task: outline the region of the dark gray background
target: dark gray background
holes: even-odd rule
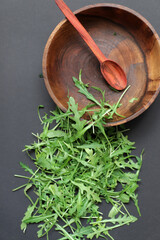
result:
[[[30,132],[36,133],[41,131],[41,126],[37,114],[37,106],[43,103],[46,112],[55,108],[55,105],[49,96],[44,84],[43,80],[37,76],[42,72],[41,65],[43,50],[49,35],[57,24],[62,20],[63,15],[52,0],[0,0],[0,103],[0,125],[1,129],[0,140],[1,155],[0,166],[0,240],[25,240],[38,239],[36,236],[36,226],[29,227],[25,235],[20,230],[21,219],[29,203],[24,195],[22,190],[12,194],[12,189],[22,184],[23,180],[15,178],[13,174],[25,174],[18,163],[22,161],[32,166],[31,162],[22,150],[25,144],[30,144],[34,140]],[[139,197],[139,204],[141,209],[142,217],[135,223],[129,226],[123,227],[113,232],[114,240],[160,240],[160,234],[160,146],[159,142],[160,128],[160,98],[159,95],[153,105],[142,115],[128,124],[130,128],[129,136],[131,140],[136,141],[137,148],[136,152],[138,155],[143,147],[145,151],[142,170],[140,176],[142,180],[138,191]],[[160,0],[114,0],[113,3],[118,3],[129,7],[137,11],[147,18],[160,36],[160,20],[159,16],[160,8]],[[83,6],[90,4],[97,3],[99,0],[66,0],[71,9],[75,10]],[[52,231],[50,240],[54,240],[58,239],[58,234]],[[133,214],[137,213],[133,208]],[[100,2],[109,2],[104,0]]]

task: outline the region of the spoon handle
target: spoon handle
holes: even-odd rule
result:
[[[95,55],[99,61],[101,63],[107,60],[107,59],[101,51],[95,42],[91,37],[84,27],[82,25],[77,18],[69,8],[64,2],[63,0],[55,0],[55,1],[57,5],[61,10],[66,17],[74,27],[79,33],[83,39]]]

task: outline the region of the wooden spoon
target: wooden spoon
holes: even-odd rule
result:
[[[127,84],[127,81],[126,76],[124,72],[120,66],[115,62],[106,58],[94,41],[86,30],[82,25],[77,18],[69,8],[64,2],[63,0],[55,0],[55,1],[57,5],[61,10],[66,17],[79,33],[83,39],[95,55],[99,61],[100,62],[100,66],[101,72],[103,76],[108,83],[110,85],[114,88],[118,90],[122,90],[126,88]]]

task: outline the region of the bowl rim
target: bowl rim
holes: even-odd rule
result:
[[[47,72],[47,58],[50,46],[53,38],[57,32],[61,27],[64,23],[68,21],[65,17],[64,19],[60,21],[51,33],[48,39],[44,49],[42,60],[42,66],[43,74],[45,85],[47,89],[50,96],[56,104],[62,111],[66,112],[67,110],[56,97],[53,93],[49,83]],[[78,9],[73,12],[75,15],[89,9],[103,7],[108,7],[117,8],[130,13],[138,18],[148,26],[153,33],[158,43],[158,44],[160,48],[160,38],[155,29],[148,20],[139,13],[136,11],[130,8],[123,5],[112,3],[95,3],[97,4],[92,4],[82,7]],[[107,122],[105,126],[108,127],[121,125],[134,119],[140,115],[144,112],[150,107],[157,97],[160,91],[160,84],[158,88],[155,92],[149,102],[148,102],[139,110],[135,113],[130,116],[120,120],[111,122]]]

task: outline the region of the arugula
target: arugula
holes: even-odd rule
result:
[[[44,78],[42,72],[40,75],[39,73],[39,78]]]
[[[69,97],[68,104],[68,109],[65,114],[58,108],[49,115],[45,114],[41,119],[38,108],[39,117],[43,128],[42,134],[33,134],[37,141],[30,145],[25,145],[25,150],[31,158],[37,168],[34,172],[26,164],[20,163],[21,167],[30,175],[30,177],[18,175],[15,176],[27,179],[27,183],[15,189],[24,188],[24,193],[29,200],[30,204],[22,220],[21,229],[25,232],[28,224],[37,223],[39,231],[37,232],[38,238],[46,235],[49,240],[49,231],[53,228],[62,234],[61,239],[78,240],[98,238],[113,239],[110,233],[111,230],[134,222],[138,219],[131,215],[125,205],[132,200],[140,216],[140,210],[138,204],[138,196],[136,192],[139,181],[139,175],[142,163],[142,154],[138,157],[133,155],[131,151],[135,149],[134,143],[130,141],[124,133],[124,129],[122,126],[118,127],[105,128],[104,124],[106,120],[112,118],[114,114],[118,115],[117,110],[120,105],[120,102],[125,93],[124,92],[117,103],[112,106],[105,99],[105,92],[96,87],[93,88],[102,93],[102,98],[100,102],[88,91],[88,84],[83,84],[80,71],[79,79],[72,78],[80,93],[86,96],[92,103],[79,111],[78,106],[73,97]],[[108,214],[108,219],[104,219],[102,214],[99,209],[99,203],[103,201],[112,206]],[[29,195],[29,189],[33,189],[36,197],[36,202]],[[93,104],[97,107],[92,115],[89,114]],[[91,115],[89,120],[82,119],[84,114]],[[30,156],[30,152],[34,152],[34,158]],[[86,225],[82,225],[85,219]],[[53,123],[55,126],[51,127]],[[71,233],[67,229],[69,228]]]
[[[138,98],[132,98],[132,100],[131,98],[129,102],[132,103],[133,103],[133,102],[138,100]]]

